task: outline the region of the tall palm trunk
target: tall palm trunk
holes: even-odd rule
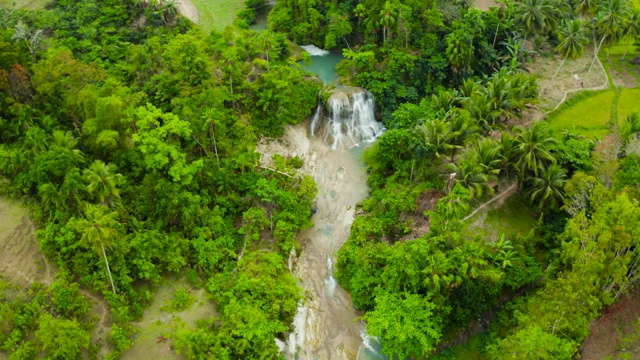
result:
[[[500,21],[498,21],[496,27],[495,33],[494,34],[493,43],[492,47],[495,48],[495,46],[497,38],[497,34],[499,29]]]
[[[629,46],[634,46],[632,45],[628,45],[625,47],[625,51],[622,58],[621,57],[621,61],[623,61],[624,63],[625,59],[625,58],[628,52]]]
[[[101,244],[101,246],[103,254],[108,272],[112,288],[113,292],[113,293],[117,295],[115,287],[112,276],[109,265],[105,249],[104,250],[104,245]]]
[[[564,64],[566,60],[564,57],[561,63],[557,69],[554,75],[551,80],[547,85],[543,91],[543,94],[546,94],[547,91],[550,86],[554,81],[557,75]]]
[[[220,168],[220,164],[216,141],[214,127],[213,120],[211,120],[210,125],[211,132],[212,136],[215,154],[217,162],[218,168]]]
[[[594,50],[595,52],[594,57],[584,77],[583,78],[583,84],[584,82],[584,78],[585,80],[588,76],[590,72],[592,67],[594,64],[599,52],[602,45],[606,37],[606,35],[604,35],[599,44]]]

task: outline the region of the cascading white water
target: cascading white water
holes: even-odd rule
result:
[[[305,335],[307,318],[308,308],[306,304],[302,300],[298,305],[298,309],[293,321],[294,329],[290,334],[289,332],[289,338],[286,344],[288,348],[286,353],[287,359],[293,359],[298,350],[304,346]]]
[[[310,131],[312,136],[315,136],[315,131],[317,130],[322,112],[322,103],[318,100],[318,105],[315,111],[310,124]]]
[[[337,282],[334,276],[333,257],[348,238],[351,225],[355,217],[355,205],[366,197],[368,193],[365,168],[360,161],[356,145],[373,141],[386,130],[375,118],[375,103],[372,94],[363,89],[339,85],[334,65],[343,58],[311,45],[301,47],[313,57],[309,70],[315,74],[326,84],[334,84],[335,88],[325,104],[319,95],[318,105],[309,125],[311,138],[302,127],[288,127],[284,142],[265,142],[257,147],[265,164],[272,167],[270,154],[278,153],[284,156],[299,156],[304,162],[304,171],[312,176],[318,185],[318,194],[316,199],[317,211],[313,216],[314,226],[299,235],[302,245],[298,259],[291,253],[288,262],[289,267],[305,289],[304,300],[299,303],[293,323],[293,331],[284,336],[284,341],[276,338],[275,343],[287,360],[350,360],[355,358],[363,347],[369,350],[363,343],[362,334],[366,334],[365,324],[354,320],[363,314],[353,307],[350,296]],[[354,148],[349,151],[330,151],[344,148]],[[378,343],[374,341],[366,341],[375,348]]]
[[[333,275],[333,261],[330,255],[327,259],[328,275],[325,281],[325,288],[328,295],[332,297],[334,296],[337,285],[337,282]]]
[[[312,45],[304,45],[300,47],[307,52],[312,56],[325,56],[329,54],[330,52],[326,50],[316,47],[318,46]]]
[[[322,130],[324,134],[323,137],[325,143],[329,144],[332,150],[353,146],[363,142],[371,142],[381,135],[385,130],[384,126],[375,119],[375,102],[372,94],[363,89],[356,89],[356,91],[345,92],[335,91],[328,101],[326,121]],[[322,117],[322,110],[319,106],[315,112],[310,125],[310,131],[313,136],[318,131]]]
[[[381,352],[381,344],[379,339],[375,336],[371,336],[367,333],[366,328],[360,333],[362,340],[362,344],[359,349],[355,360],[389,360],[389,358]]]

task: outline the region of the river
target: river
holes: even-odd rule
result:
[[[277,140],[262,140],[258,146],[258,151],[263,155],[261,161],[266,165],[271,165],[271,155],[276,153],[286,156],[299,156],[304,162],[303,172],[312,176],[319,187],[316,201],[317,211],[312,218],[314,226],[300,235],[301,253],[292,262],[292,271],[305,291],[304,302],[300,304],[294,323],[295,330],[289,336],[286,343],[277,342],[288,359],[310,359],[352,360],[385,359],[374,348],[377,344],[375,339],[369,339],[363,322],[356,319],[364,314],[356,310],[349,295],[336,281],[333,275],[337,252],[347,240],[354,219],[355,205],[368,197],[367,176],[362,157],[363,148],[385,130],[373,117],[373,102],[366,103],[361,89],[339,94],[338,98],[349,97],[352,107],[351,111],[356,121],[350,121],[344,112],[331,111],[331,104],[325,109],[319,108],[316,113],[324,124],[317,126],[329,132],[333,129],[343,129],[345,136],[354,136],[354,140],[336,148],[335,142],[327,141],[321,129],[313,137],[309,130],[310,122],[287,128],[285,136]],[[335,66],[341,59],[339,54],[316,53],[308,69],[327,83],[336,81]],[[366,111],[358,110],[363,106],[372,107]],[[362,113],[370,114],[366,120]]]

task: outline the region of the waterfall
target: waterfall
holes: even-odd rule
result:
[[[314,45],[304,45],[300,47],[307,52],[312,56],[325,56],[329,54],[329,51],[322,49],[319,48]]]
[[[325,281],[325,288],[327,292],[328,295],[332,297],[335,295],[335,291],[337,286],[337,282],[333,275],[333,261],[330,255],[327,259],[328,275]]]
[[[329,144],[332,150],[354,146],[362,142],[372,142],[385,131],[384,126],[375,119],[375,102],[372,94],[365,90],[361,89],[356,89],[356,91],[348,92],[334,91],[334,94],[329,98],[327,107],[328,115],[323,129],[325,143]],[[322,116],[322,109],[319,107],[316,111],[311,122],[310,131],[314,136],[320,125],[319,123]]]
[[[285,342],[275,338],[276,345],[279,349],[280,353],[283,353],[288,360],[294,359],[297,353],[304,345],[307,318],[308,308],[301,299],[298,305],[297,311],[293,321],[294,329],[289,335],[287,341]]]
[[[375,336],[371,336],[367,333],[365,328],[360,334],[362,340],[362,344],[357,353],[356,360],[389,360],[389,358],[381,352],[381,344],[379,339]]]
[[[319,99],[318,104],[318,105],[314,114],[312,120],[310,124],[310,131],[312,136],[315,136],[315,132],[317,129],[319,124],[318,123],[319,120],[322,112],[322,104],[320,100]]]
[[[367,330],[363,330],[360,334],[361,338],[362,338],[364,347],[370,351],[375,352],[375,350],[373,347],[371,342],[372,338],[366,331]],[[373,337],[373,340],[377,342],[379,342],[379,340],[377,338]]]

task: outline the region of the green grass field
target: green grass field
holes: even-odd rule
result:
[[[618,124],[621,125],[626,117],[634,111],[640,112],[640,87],[635,89],[623,89],[618,102]]]
[[[625,40],[611,46],[610,51],[610,55],[622,55],[627,54],[627,58],[632,58],[637,49],[633,41]],[[607,47],[603,47],[603,50],[605,53],[610,50]]]
[[[15,9],[25,9],[36,10],[44,8],[47,3],[51,2],[51,0],[0,0],[0,7],[11,7]]]
[[[228,26],[233,24],[239,11],[245,8],[244,1],[240,0],[192,0],[198,11],[199,23],[205,32],[209,32],[213,30],[220,32]]]
[[[480,212],[465,222],[467,234],[472,237],[479,235],[488,240],[497,240],[503,235],[524,235],[530,231],[536,224],[535,214],[528,205],[526,199],[517,194],[509,197],[503,205],[495,209],[488,210],[485,217],[484,212]],[[483,216],[483,220],[479,221]]]
[[[592,138],[596,136],[601,137],[609,132],[608,125],[611,118],[611,111],[613,100],[615,95],[613,91],[604,91],[579,101],[572,105],[565,108],[561,108],[558,112],[552,115],[549,119],[550,126],[553,128],[574,129],[579,133],[588,137]]]

